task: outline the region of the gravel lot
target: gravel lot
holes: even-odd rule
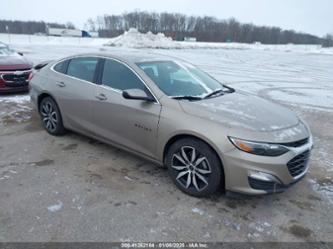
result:
[[[333,56],[326,55],[248,50],[157,50],[156,52],[184,58],[200,66],[222,81],[236,88],[243,89],[288,106],[309,123],[315,139],[310,171],[306,178],[284,193],[257,197],[252,197],[219,193],[214,197],[203,199],[192,198],[178,191],[169,178],[166,170],[137,157],[113,147],[74,133],[61,137],[51,137],[41,127],[40,122],[26,95],[0,97],[0,241],[180,241],[332,241],[333,223]],[[98,47],[87,47],[48,45],[17,45],[18,49],[25,52],[26,56],[35,62],[56,58],[78,52],[97,51]]]

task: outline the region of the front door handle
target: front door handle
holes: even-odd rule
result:
[[[107,98],[105,94],[102,93],[100,94],[97,96],[96,95],[96,99],[101,100],[99,101],[103,101],[107,100]]]
[[[65,87],[67,85],[63,82],[57,82],[57,85],[60,87]]]

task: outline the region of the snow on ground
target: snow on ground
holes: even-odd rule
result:
[[[171,49],[235,49],[244,50],[251,49],[269,51],[275,51],[294,52],[312,54],[322,54],[333,55],[333,48],[323,48],[319,45],[295,45],[291,44],[283,45],[272,45],[254,44],[232,43],[219,43],[197,42],[187,42],[173,41],[172,38],[168,37],[161,33],[155,35],[150,32],[144,34],[139,32],[135,29],[132,29],[117,37],[109,39],[110,38],[86,38],[64,37],[41,36],[29,35],[17,35],[11,34],[11,35],[0,33],[0,41],[10,44],[23,45],[56,45],[67,46],[69,45],[81,47],[108,46],[130,48],[148,48]]]
[[[14,122],[15,123],[21,123],[26,121],[30,119],[31,117],[32,108],[30,105],[30,96],[25,94],[20,94],[22,95],[10,95],[0,96],[0,105],[6,107],[6,111],[0,111],[0,124],[2,123],[9,124]]]
[[[182,46],[188,46],[187,44],[197,44],[195,49],[154,49],[140,48],[148,51],[184,59],[189,61],[210,73],[216,78],[238,89],[244,90],[291,106],[300,105],[299,107],[305,109],[332,111],[333,107],[333,56],[328,54],[312,53],[304,53],[306,46],[285,45],[291,48],[288,52],[283,51],[280,46],[268,46],[264,49],[225,49],[224,45],[232,47],[232,44],[219,44],[220,49],[199,49],[205,43],[188,43],[182,42]],[[110,40],[102,39],[32,36],[28,40],[27,35],[11,35],[11,46],[18,50],[23,51],[26,57],[37,63],[45,60],[56,59],[78,53],[128,50],[134,48],[122,47],[121,44],[128,46],[136,44],[154,47],[157,42],[162,48],[175,42],[161,34],[157,35],[150,34],[142,35],[135,30],[131,30],[120,37]],[[247,44],[237,44],[254,48],[265,45]],[[108,41],[115,46],[100,46]],[[9,37],[5,34],[0,34],[0,40]],[[307,46],[313,49],[318,46]]]
[[[10,103],[13,102],[19,104],[25,104],[30,101],[30,96],[28,95],[4,95],[6,96],[1,96],[0,100],[0,104],[2,102],[6,103]]]
[[[109,41],[109,39],[105,38],[92,38],[70,37],[65,37],[43,36],[32,35],[20,34],[13,34],[7,35],[9,34],[0,33],[0,41],[5,43],[8,44],[17,44],[26,45],[30,44],[39,45],[67,45],[90,46],[95,46],[102,45]]]
[[[302,104],[303,107],[314,108],[314,109],[319,108],[322,110],[325,108],[332,108],[333,104],[333,98],[332,91],[327,91],[327,89],[305,88],[286,88],[282,89],[271,90],[268,94],[271,98],[297,105]],[[313,100],[315,101],[308,101]]]
[[[64,204],[60,201],[58,201],[57,204],[53,205],[52,205],[46,208],[51,212],[56,212],[62,209],[63,205]]]
[[[250,92],[257,95],[293,106],[298,106],[303,109],[324,110],[329,112],[333,110],[333,56],[329,55],[313,54],[251,49],[247,50],[211,49],[171,49],[167,50],[155,49],[145,49],[147,51],[184,59],[200,67],[221,81],[233,87]],[[129,50],[129,48],[115,47],[103,47],[96,45],[92,46],[80,45],[28,44],[19,43],[11,45],[16,49],[25,52],[25,56],[30,59],[35,63],[47,60],[57,59],[74,54],[90,52],[109,52],[123,50]],[[21,101],[22,96],[19,96],[17,101]]]
[[[324,110],[329,112],[333,112],[333,56],[314,54],[310,54],[290,53],[278,51],[246,50],[231,50],[218,49],[214,50],[153,50],[156,52],[171,56],[178,57],[189,61],[195,64],[209,73],[219,80],[237,89],[243,90],[290,106],[296,106],[303,109]]]

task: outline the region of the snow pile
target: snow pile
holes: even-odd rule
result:
[[[112,39],[104,45],[109,46],[117,47],[136,48],[143,48],[166,49],[206,49],[204,48],[213,49],[248,49],[249,45],[248,44],[234,43],[226,43],[192,42],[185,42],[175,41],[170,37],[166,37],[163,33],[153,34],[152,32],[144,33],[139,32],[136,28],[130,28],[128,31],[121,35]]]
[[[151,32],[145,33],[147,34],[141,33],[137,30],[138,29],[132,28],[131,29],[123,34],[117,37],[110,40],[106,45],[119,47],[142,48],[174,48],[175,43],[173,42],[172,38],[168,37],[161,33],[156,34],[156,35]]]
[[[109,46],[117,47],[134,48],[143,48],[166,49],[235,49],[240,50],[251,49],[273,51],[294,52],[312,54],[326,54],[333,55],[333,48],[323,48],[319,45],[296,45],[292,44],[280,45],[266,45],[259,43],[252,44],[238,43],[228,43],[206,42],[191,42],[173,41],[172,38],[168,37],[161,33],[156,34],[156,35],[151,32],[145,33],[140,33],[136,28],[132,28],[123,34],[117,37],[111,39],[104,45]]]

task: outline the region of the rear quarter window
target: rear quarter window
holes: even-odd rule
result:
[[[68,63],[69,61],[67,60],[65,61],[61,61],[63,62],[58,63],[54,66],[54,70],[57,72],[65,74],[67,70]]]
[[[71,59],[68,65],[67,71],[67,75],[83,80],[90,82],[93,82],[95,73],[99,59],[95,57],[77,57],[79,58],[75,58]]]

